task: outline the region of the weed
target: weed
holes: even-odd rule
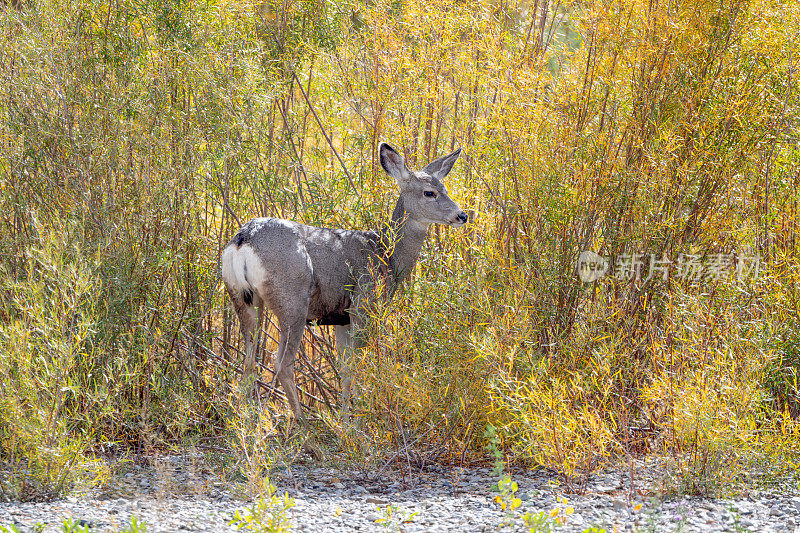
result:
[[[120,530],[120,533],[146,533],[147,528],[145,520],[141,522],[135,517],[131,517],[131,521],[129,526]]]
[[[550,519],[550,514],[544,511],[534,513],[526,512],[522,517],[524,523],[529,532],[534,533],[549,533],[553,531],[554,524]]]
[[[397,506],[389,504],[382,509],[378,506],[378,511],[384,515],[374,521],[378,524],[386,531],[397,532],[402,531],[402,525],[404,524],[411,523],[419,513],[417,512],[410,512]]]
[[[493,466],[493,471],[494,475],[499,477],[499,481],[492,489],[498,492],[494,500],[504,512],[504,519],[500,526],[501,527],[513,525],[516,517],[515,511],[522,503],[521,499],[516,496],[518,485],[505,470],[506,467],[500,447],[500,439],[493,425],[488,425],[485,432],[486,437],[490,454],[494,457]]]
[[[280,533],[290,531],[291,527],[290,511],[295,504],[294,499],[289,497],[287,492],[282,496],[277,496],[275,487],[268,483],[266,495],[259,498],[250,508],[243,511],[237,510],[230,522],[230,526],[234,526],[239,530],[250,531],[258,533]]]
[[[510,526],[514,523],[516,515],[515,511],[522,503],[521,499],[516,496],[518,486],[516,482],[512,480],[508,474],[503,474],[497,485],[497,489],[500,493],[494,499],[503,511],[505,516],[504,520],[500,526]]]
[[[527,512],[522,515],[523,522],[530,532],[534,533],[543,532],[550,532],[556,527],[562,526],[567,522],[567,517],[574,513],[574,508],[567,506],[567,499],[559,497],[558,502],[562,506],[556,506],[548,512],[542,511],[535,513]]]
[[[549,511],[527,512],[521,515],[516,511],[522,504],[521,499],[517,497],[518,485],[505,470],[502,453],[499,449],[499,437],[494,427],[489,425],[486,431],[486,437],[489,444],[490,454],[494,456],[494,474],[500,477],[498,484],[491,489],[499,493],[494,499],[504,513],[504,519],[499,527],[513,527],[520,517],[530,532],[550,532],[555,527],[565,525],[568,516],[574,513],[574,508],[567,506],[567,500],[561,496],[557,500],[560,505]]]
[[[61,528],[62,533],[90,533],[91,529],[89,524],[82,520],[77,520],[70,518],[68,518],[63,520]]]
[[[727,509],[733,516],[734,521],[733,526],[733,530],[737,533],[746,533],[750,531],[750,530],[741,524],[741,517],[739,512],[736,507],[731,506]]]

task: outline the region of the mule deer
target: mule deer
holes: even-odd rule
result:
[[[244,375],[251,375],[255,368],[255,348],[253,334],[257,321],[256,307],[264,307],[276,316],[280,330],[280,341],[275,360],[274,374],[284,390],[295,419],[303,423],[303,414],[294,379],[294,363],[306,324],[313,321],[321,325],[336,325],[336,347],[342,354],[353,347],[353,326],[357,331],[364,310],[379,283],[385,288],[385,294],[391,297],[400,283],[410,274],[416,262],[430,224],[438,223],[458,227],[467,223],[467,215],[449,196],[441,180],[449,173],[460,154],[460,149],[429,164],[420,172],[409,171],[402,156],[388,144],[382,143],[379,148],[379,159],[384,170],[398,182],[400,194],[389,225],[378,232],[320,228],[275,218],[255,218],[241,228],[222,252],[220,272],[239,318],[246,347]],[[350,400],[350,371],[345,368],[342,374],[342,406],[346,413]]]

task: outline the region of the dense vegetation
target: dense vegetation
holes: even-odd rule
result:
[[[375,162],[378,142],[388,140],[416,167],[459,146],[465,151],[448,181],[449,192],[473,217],[468,229],[433,228],[415,273],[394,301],[374,312],[367,348],[359,353],[356,427],[343,426],[336,415],[332,336],[323,326],[308,330],[299,376],[304,400],[320,415],[314,429],[331,450],[368,466],[382,460],[466,462],[484,458],[490,435],[513,461],[550,466],[578,489],[585,475],[615,461],[652,452],[669,467],[668,490],[706,494],[735,490],[755,472],[761,480],[793,471],[798,460],[800,329],[798,78],[800,15],[797,2],[753,1],[363,1],[17,0],[0,7],[0,464],[0,497],[39,498],[58,493],[76,479],[101,475],[92,453],[185,448],[229,450],[247,476],[257,477],[262,462],[294,450],[279,390],[258,415],[238,384],[242,357],[237,323],[217,278],[218,254],[242,222],[253,216],[276,216],[324,226],[377,227],[387,220],[397,189]],[[582,282],[575,264],[584,249],[608,258],[612,271],[593,283]],[[273,350],[274,327],[266,329],[265,351]]]

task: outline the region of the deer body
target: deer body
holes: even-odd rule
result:
[[[306,323],[315,321],[320,325],[337,325],[337,348],[344,352],[351,344],[347,329],[352,324],[360,326],[359,310],[374,296],[372,292],[377,283],[383,283],[389,297],[413,269],[426,236],[428,224],[438,223],[460,226],[466,222],[467,216],[449,197],[440,181],[452,167],[461,150],[434,161],[417,174],[409,170],[401,156],[386,144],[381,144],[379,151],[382,165],[386,172],[397,180],[401,193],[389,225],[380,231],[366,231],[320,228],[275,218],[256,218],[245,224],[224,249],[221,259],[222,277],[240,320],[246,346],[245,375],[255,370],[255,350],[253,335],[259,317],[255,307],[263,307],[273,312],[280,328],[280,341],[275,360],[275,376],[284,389],[295,418],[302,421],[302,410],[294,380],[294,363]],[[343,407],[349,400],[349,377],[343,377]]]

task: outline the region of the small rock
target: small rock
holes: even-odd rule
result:
[[[603,494],[608,494],[612,493],[616,491],[616,488],[612,486],[604,485],[599,485],[595,487],[594,488],[594,492],[600,493]]]

